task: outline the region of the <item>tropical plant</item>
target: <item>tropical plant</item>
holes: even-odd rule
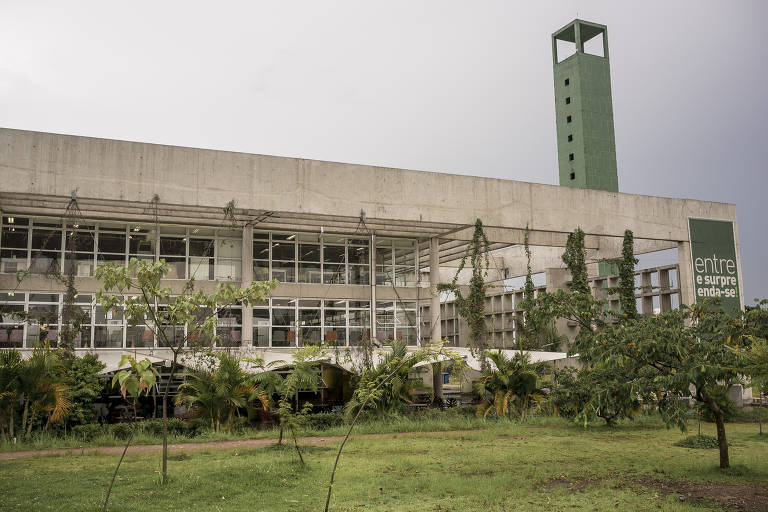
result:
[[[22,359],[20,353],[14,349],[8,350],[0,351],[0,436],[13,438],[15,434],[15,413],[19,403],[20,387],[20,374],[22,370]]]
[[[240,366],[240,357],[223,352],[209,354],[213,360],[211,368],[190,368],[184,373],[185,381],[179,387],[179,392],[175,399],[176,404],[184,404],[194,412],[195,417],[202,418],[210,423],[211,428],[218,432],[223,426],[226,431],[231,429],[235,416],[240,408],[246,407],[257,387],[251,381],[251,376]]]
[[[408,354],[406,343],[402,340],[392,340],[391,351],[384,353],[378,362],[371,368],[362,370],[357,386],[350,401],[347,403],[345,412],[348,417],[354,416],[361,408],[365,411],[380,415],[390,414],[400,411],[404,405],[412,401],[412,393],[421,381],[409,379],[408,374],[415,365],[423,360],[418,354]]]
[[[70,400],[67,387],[62,381],[62,362],[56,353],[52,351],[46,343],[35,348],[30,357],[22,362],[18,378],[19,386],[19,391],[23,401],[23,409],[21,426],[26,440],[30,438],[33,426],[41,413],[45,421],[43,429],[47,429],[50,424],[55,423],[65,418],[70,407]]]
[[[511,357],[506,357],[502,351],[487,351],[486,356],[493,366],[483,370],[483,374],[476,384],[477,391],[484,399],[482,403],[478,405],[477,412],[478,417],[487,417],[489,413],[494,412],[499,417],[509,417],[514,410],[523,420],[533,404],[540,404],[545,395],[544,391],[538,388],[538,372],[542,371],[542,366],[530,363],[530,354],[517,352]]]

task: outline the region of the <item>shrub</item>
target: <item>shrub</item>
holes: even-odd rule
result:
[[[131,433],[133,429],[133,423],[118,423],[111,426],[111,430],[112,434],[115,438],[123,440],[127,440]]]
[[[718,441],[717,437],[706,435],[695,435],[693,436],[689,436],[679,441],[674,443],[674,446],[697,449],[709,449],[718,448]]]
[[[321,412],[306,415],[306,424],[307,428],[317,430],[325,430],[343,424],[343,419],[341,415],[333,412]]]
[[[83,424],[79,425],[76,425],[71,428],[71,432],[74,437],[81,440],[86,442],[91,441],[103,433],[105,429],[101,425],[97,424]]]

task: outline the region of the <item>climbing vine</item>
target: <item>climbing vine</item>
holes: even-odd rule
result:
[[[470,331],[469,347],[474,356],[482,355],[483,351],[487,348],[487,332],[484,320],[486,288],[485,278],[487,277],[489,266],[489,243],[483,229],[482,221],[477,218],[472,239],[469,243],[453,278],[450,284],[440,283],[437,287],[438,292],[449,291],[455,294],[457,307],[460,315],[468,324]],[[460,274],[466,265],[468,259],[472,269],[472,276],[469,282],[469,292],[465,297],[457,283]]]
[[[636,301],[635,294],[634,266],[638,261],[634,256],[634,247],[633,232],[630,230],[625,230],[622,251],[622,256],[619,262],[619,296],[622,319],[633,319],[637,317]]]
[[[577,228],[574,232],[568,235],[565,251],[562,256],[562,260],[567,265],[572,277],[571,291],[590,294],[588,279],[587,267],[585,261],[586,253],[584,245],[584,239],[585,235],[581,228]]]

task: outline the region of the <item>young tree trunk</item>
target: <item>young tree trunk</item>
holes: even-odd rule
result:
[[[135,406],[134,409],[134,414],[133,427],[117,465],[108,489],[102,511],[103,512],[107,510],[108,501],[110,497],[112,488],[114,483],[120,466],[124,458],[128,448],[130,444],[135,433],[136,429]]]
[[[28,420],[28,422],[25,435],[25,439],[30,439],[33,424],[36,413],[35,407],[32,407]]]
[[[162,404],[163,409],[162,414],[162,466],[161,481],[163,485],[167,482],[167,477],[168,439],[168,420],[167,416],[168,400],[170,385],[174,376],[177,366],[178,351],[174,351],[174,355],[170,372],[167,380],[165,389],[163,393]]]
[[[29,413],[29,397],[27,396],[24,401],[24,407],[22,416],[21,433],[24,434],[26,428],[27,420]],[[26,440],[26,435],[25,438]]]
[[[713,398],[702,389],[701,395],[704,400],[714,415],[717,431],[720,459],[720,469],[726,469],[730,467],[729,460],[729,453],[724,422],[724,414],[722,410]]]
[[[297,438],[295,430],[292,429],[292,435],[294,442],[296,450],[300,459],[301,464],[305,466],[305,463],[302,454],[298,445]]]
[[[279,433],[278,445],[282,445],[283,437],[283,432],[284,428],[281,421]]]

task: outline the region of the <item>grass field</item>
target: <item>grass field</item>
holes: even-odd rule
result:
[[[768,435],[759,436],[754,424],[731,424],[727,427],[732,446],[730,471],[719,471],[717,450],[695,450],[671,446],[682,437],[678,431],[668,430],[652,419],[611,429],[597,426],[585,430],[558,419],[543,419],[524,424],[495,423],[482,430],[463,432],[385,434],[380,438],[352,439],[346,447],[338,473],[331,510],[391,511],[644,510],[694,511],[709,510],[768,510]],[[293,447],[271,446],[240,451],[218,450],[173,453],[169,466],[171,480],[165,487],[159,484],[160,457],[153,455],[127,455],[111,498],[110,510],[313,511],[322,510],[337,444],[304,447],[307,466],[300,466]],[[0,466],[0,510],[98,511],[117,458],[98,455],[40,456],[29,459],[3,462]],[[714,434],[713,425],[704,424],[703,433]],[[719,503],[708,500],[727,494]]]

